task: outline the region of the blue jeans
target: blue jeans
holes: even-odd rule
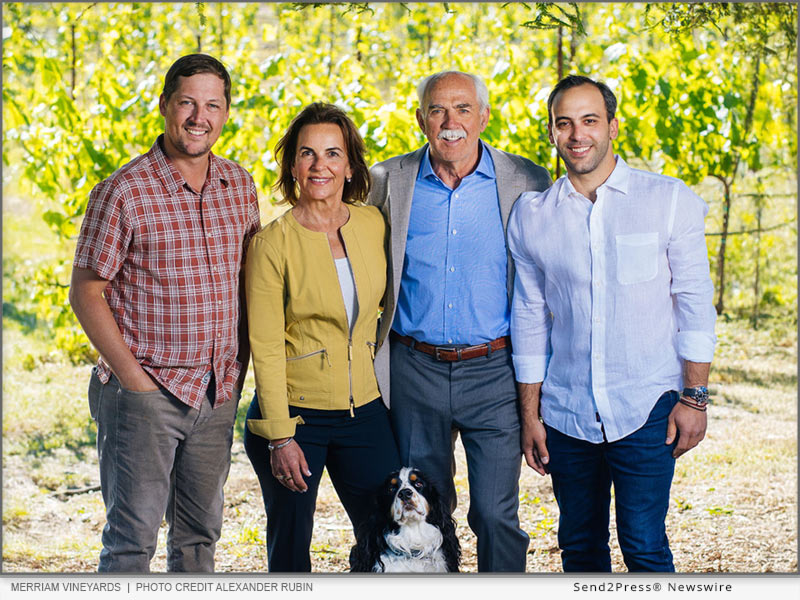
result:
[[[678,400],[678,392],[671,391],[662,395],[652,410],[645,424],[635,432],[618,441],[595,444],[565,435],[546,425],[548,450],[550,455],[549,470],[551,474],[554,492],[560,511],[558,538],[562,554],[562,564],[565,572],[612,572],[609,548],[609,516],[611,483],[614,485],[618,539],[625,563],[629,571],[674,572],[674,567],[665,527],[675,460],[672,455],[675,444],[665,445],[668,416]]]

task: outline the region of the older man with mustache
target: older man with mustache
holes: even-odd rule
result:
[[[477,75],[448,70],[426,77],[418,87],[417,121],[429,143],[414,152],[381,162],[372,168],[373,186],[369,202],[381,208],[391,227],[388,286],[375,363],[381,393],[388,404],[402,462],[425,471],[449,499],[452,510],[456,506],[454,443],[460,433],[468,461],[470,501],[468,521],[478,540],[478,571],[525,571],[528,536],[518,525],[518,482],[521,461],[519,412],[509,340],[510,295],[514,269],[506,247],[505,228],[513,203],[522,191],[547,189],[551,180],[546,170],[524,158],[496,150],[479,139],[490,117],[487,87]]]

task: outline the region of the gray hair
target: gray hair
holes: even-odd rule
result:
[[[425,115],[426,109],[424,105],[427,94],[436,82],[449,75],[461,75],[470,78],[474,85],[479,104],[479,109],[482,111],[489,108],[489,100],[488,89],[482,78],[473,74],[455,70],[448,70],[429,75],[420,82],[417,87],[417,91],[420,108]]]

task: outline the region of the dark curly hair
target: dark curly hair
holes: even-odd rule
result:
[[[293,119],[284,135],[276,145],[275,152],[280,164],[280,175],[273,189],[282,193],[284,201],[294,206],[298,200],[296,185],[292,173],[300,131],[304,125],[331,123],[339,126],[344,139],[347,156],[352,174],[351,181],[345,182],[342,201],[349,204],[366,201],[371,183],[369,172],[365,158],[365,145],[355,125],[343,110],[332,104],[316,102],[307,106]]]

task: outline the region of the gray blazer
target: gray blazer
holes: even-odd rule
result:
[[[387,293],[378,332],[378,350],[375,357],[375,372],[384,403],[390,406],[390,368],[388,336],[394,317],[404,261],[410,211],[419,166],[428,144],[414,152],[389,159],[373,166],[370,171],[372,180],[369,203],[380,208],[390,227],[391,237],[388,259]],[[497,150],[485,143],[494,162],[502,222],[505,232],[512,206],[521,193],[528,191],[541,191],[551,186],[551,179],[546,169],[523,157]],[[513,289],[514,273],[513,262],[509,253],[507,277],[509,300]]]

